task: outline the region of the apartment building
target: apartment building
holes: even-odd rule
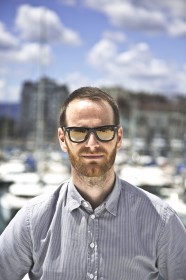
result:
[[[36,82],[28,81],[24,82],[22,89],[21,95],[20,112],[20,119],[19,123],[20,137],[26,141],[42,141],[42,143],[50,143],[56,141],[57,135],[57,128],[59,123],[58,116],[59,118],[60,109],[64,101],[68,97],[69,93],[67,86],[58,84],[53,80],[45,77]]]
[[[152,94],[136,92],[136,93],[125,90],[121,88],[108,88],[107,90],[117,101],[119,105],[121,113],[121,124],[123,127],[124,133],[124,137],[130,141],[132,148],[142,152],[150,153],[157,151],[161,154],[167,154],[168,152],[177,153],[181,153],[185,152],[186,142],[186,98],[183,96],[178,96],[170,97],[158,94]]]

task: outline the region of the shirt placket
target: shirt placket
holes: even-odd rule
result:
[[[96,280],[97,279],[98,269],[98,241],[97,243],[98,237],[98,217],[94,214],[96,213],[92,213],[89,215],[88,222],[88,246],[87,265],[87,279],[92,279]]]
[[[87,274],[86,279],[89,280],[91,279],[96,280],[98,279],[98,233],[98,217],[94,211],[93,210],[91,206],[88,202],[83,201],[82,203],[82,207],[85,209],[88,214],[87,225]]]

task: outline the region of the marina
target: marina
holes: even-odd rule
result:
[[[70,168],[68,160],[60,151],[49,153],[45,153],[45,156],[39,160],[40,168],[35,170],[34,164],[28,161],[28,153],[23,152],[21,151],[19,157],[18,155],[7,158],[0,162],[0,232],[2,232],[6,226],[17,212],[21,208],[32,198],[45,193],[54,191],[60,184],[62,182],[70,177]],[[168,159],[162,157],[157,158],[155,162],[150,156],[143,156],[133,157],[133,161],[127,156],[127,152],[121,149],[118,154],[116,159],[115,168],[116,173],[124,180],[158,196],[169,204],[178,214],[185,226],[186,226],[186,207],[185,174],[185,168],[181,169],[175,166],[171,165]]]
[[[19,209],[25,205],[30,199],[38,195],[54,191],[60,184],[63,181],[70,177],[70,169],[68,159],[58,151],[45,156],[40,163],[42,167],[39,172],[33,168],[33,161],[30,167],[27,161],[23,155],[10,158],[7,160],[0,162],[0,235],[7,225]],[[116,160],[115,169],[118,175],[123,179],[158,196],[169,204],[177,213],[186,228],[186,208],[185,175],[185,167],[177,168],[169,163],[167,159],[161,157],[156,159],[156,163],[150,156],[133,157],[133,161],[128,157],[126,151],[121,150],[118,154]],[[29,280],[28,274],[21,280]]]
[[[4,229],[17,212],[20,209],[31,199],[38,195],[39,195],[53,191],[65,180],[69,178],[70,173],[68,162],[63,159],[60,153],[56,158],[56,153],[51,153],[50,158],[45,159],[45,163],[40,161],[40,165],[42,165],[42,170],[40,167],[40,173],[38,170],[30,171],[25,160],[25,156],[21,152],[21,156],[15,158],[13,157],[6,160],[0,162],[0,233],[2,233]]]

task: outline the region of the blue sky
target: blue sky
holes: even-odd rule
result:
[[[0,7],[0,102],[19,102],[22,83],[26,80],[36,81],[43,75],[48,76],[61,84],[67,84],[70,91],[78,87],[87,85],[100,86],[119,86],[136,91],[147,91],[151,93],[164,93],[168,95],[176,93],[186,94],[186,0],[158,0],[154,1],[144,0],[37,0],[30,1],[14,0],[1,0]]]

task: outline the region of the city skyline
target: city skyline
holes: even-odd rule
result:
[[[153,3],[146,0],[135,1],[129,0],[81,0],[55,0],[51,2],[47,0],[31,0],[27,1],[15,0],[1,1],[0,18],[0,102],[19,102],[22,84],[26,80],[36,81],[42,76],[47,76],[61,84],[66,84],[71,91],[78,87],[88,85],[114,87],[119,86],[136,91],[145,91],[151,93],[160,93],[170,95],[175,93],[186,94],[186,58],[185,54],[186,38],[186,2],[182,0],[175,1],[171,0],[157,1]]]

